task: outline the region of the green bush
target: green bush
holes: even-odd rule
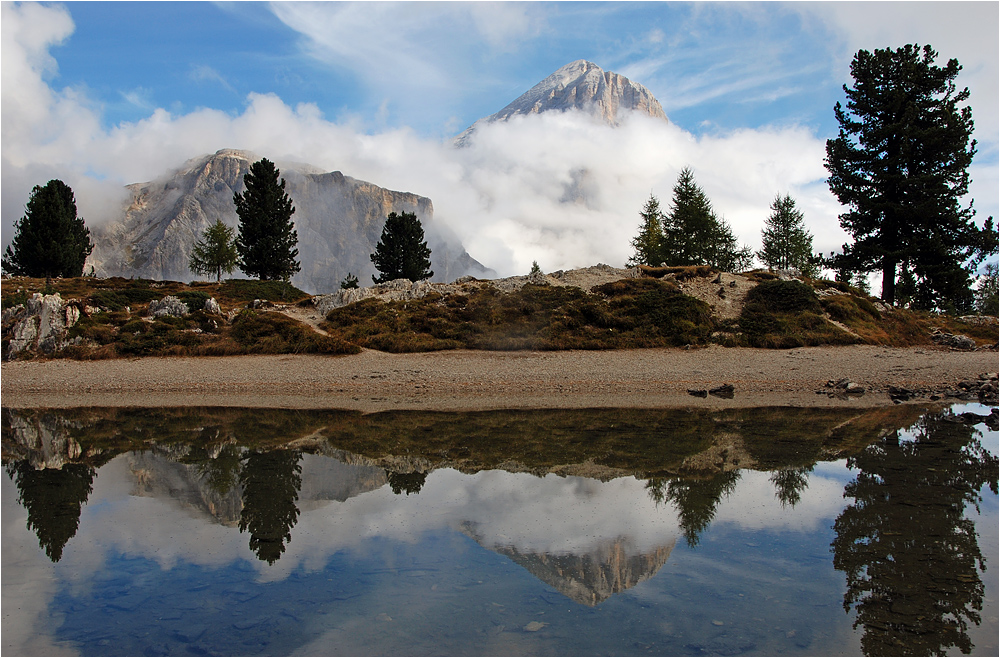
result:
[[[127,306],[131,306],[139,304],[147,304],[151,301],[158,300],[164,296],[163,291],[148,288],[130,287],[131,288],[97,290],[90,295],[89,302],[92,306],[107,308],[112,311],[121,311]]]
[[[263,354],[296,353],[313,353],[340,354],[357,353],[360,349],[341,339],[319,334],[306,325],[280,313],[258,312],[245,308],[233,321],[229,336],[234,342],[246,349],[248,353]]]
[[[252,301],[256,299],[265,299],[270,301],[297,302],[310,296],[308,294],[296,288],[286,281],[269,281],[234,279],[224,281],[219,288],[219,296],[231,301],[236,302]]]

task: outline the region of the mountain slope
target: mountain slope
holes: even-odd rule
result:
[[[313,166],[294,163],[278,163],[296,210],[293,219],[297,232],[301,271],[291,279],[294,285],[311,293],[334,291],[349,272],[359,277],[361,285],[369,284],[376,271],[369,258],[379,239],[388,212],[413,212],[421,219],[432,254],[432,267],[436,281],[450,281],[467,274],[482,277],[496,274],[469,256],[457,238],[444,227],[434,224],[432,200],[412,193],[392,191],[336,172],[324,172]],[[244,191],[243,176],[258,156],[245,151],[227,149],[189,161],[176,171],[157,181],[130,185],[131,201],[117,221],[92,229],[95,248],[88,262],[98,276],[117,276],[186,281],[196,278],[187,266],[192,247],[209,225],[219,218],[231,228],[238,225],[232,194]]]
[[[511,116],[537,114],[549,111],[582,110],[600,118],[611,126],[618,126],[625,112],[634,111],[667,121],[668,120],[658,100],[643,86],[619,74],[605,71],[595,64],[585,60],[577,60],[562,67],[536,85],[499,111],[478,121],[465,131],[456,141],[463,144],[480,125],[508,120]]]

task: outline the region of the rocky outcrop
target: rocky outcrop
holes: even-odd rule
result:
[[[35,292],[24,305],[19,305],[4,311],[2,325],[4,337],[10,336],[6,357],[11,360],[26,351],[50,353],[61,349],[70,343],[67,339],[67,330],[77,323],[81,315],[81,305],[73,299],[66,304],[59,294],[45,295]]]
[[[168,295],[162,299],[151,301],[148,308],[150,315],[155,318],[167,316],[182,317],[189,313],[189,308],[187,304],[176,297]]]
[[[301,271],[292,278],[292,284],[310,293],[335,291],[349,272],[365,281],[377,273],[369,258],[381,236],[386,216],[391,212],[412,212],[422,219],[436,281],[449,281],[463,275],[488,276],[496,274],[472,258],[450,231],[434,222],[432,200],[412,193],[393,191],[335,172],[326,172],[306,164],[277,163],[296,211],[292,218],[296,228]],[[95,247],[87,263],[98,276],[138,277],[163,280],[189,281],[195,276],[187,267],[193,245],[218,218],[234,229],[239,224],[232,196],[244,190],[243,177],[258,156],[246,151],[228,149],[190,160],[178,170],[157,181],[130,185],[131,199],[117,220],[91,228]]]
[[[620,124],[626,112],[635,112],[668,121],[659,101],[643,86],[619,74],[605,71],[595,64],[585,60],[578,60],[564,66],[537,84],[498,112],[479,120],[455,140],[458,145],[465,145],[479,126],[500,121],[505,121],[514,116],[536,114],[549,111],[581,110],[599,118],[610,125],[616,126]]]

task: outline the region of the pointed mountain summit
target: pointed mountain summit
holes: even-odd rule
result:
[[[659,101],[643,86],[619,74],[605,71],[595,64],[585,60],[577,60],[560,68],[502,109],[494,114],[479,120],[464,132],[457,140],[460,145],[474,132],[477,126],[507,120],[512,116],[534,114],[550,111],[582,110],[600,118],[610,125],[618,127],[624,112],[633,111],[668,121]]]

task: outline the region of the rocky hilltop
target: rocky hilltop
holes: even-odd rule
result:
[[[626,111],[637,112],[667,121],[666,116],[659,101],[643,86],[619,74],[605,71],[595,64],[585,60],[577,60],[560,68],[499,111],[476,122],[459,137],[457,142],[463,145],[479,125],[508,120],[511,116],[537,114],[548,111],[581,110],[598,117],[610,125],[618,126]]]
[[[311,293],[333,291],[350,271],[364,283],[376,272],[369,258],[379,240],[386,216],[391,212],[413,212],[421,219],[432,255],[432,267],[437,281],[449,281],[464,275],[485,276],[496,274],[471,257],[452,233],[434,222],[432,200],[412,193],[392,191],[338,172],[325,172],[313,166],[297,163],[277,163],[297,212],[292,216],[297,230],[301,271],[291,280],[294,285]],[[98,275],[186,281],[196,278],[187,266],[193,244],[216,218],[235,228],[238,222],[232,195],[244,191],[243,177],[258,156],[246,151],[227,149],[187,161],[181,168],[156,181],[129,185],[131,198],[118,220],[91,229],[95,247],[86,265]]]

